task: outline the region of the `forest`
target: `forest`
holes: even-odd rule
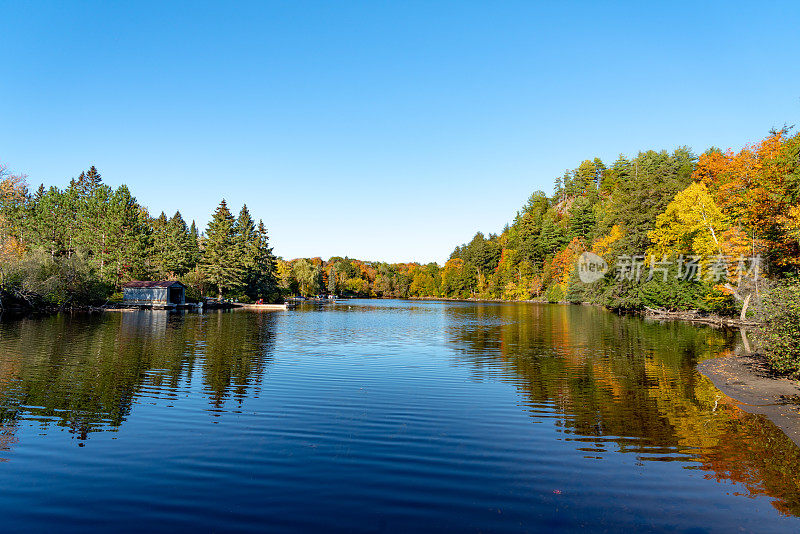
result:
[[[671,152],[646,150],[631,159],[621,156],[609,166],[597,158],[584,160],[577,167],[556,178],[552,196],[536,190],[504,229],[496,234],[477,233],[470,241],[454,249],[445,265],[391,264],[336,257],[323,261],[320,257],[278,261],[278,282],[284,293],[310,295],[325,293],[365,297],[489,299],[597,303],[613,309],[631,310],[646,307],[680,310],[692,309],[725,314],[738,312],[759,281],[766,284],[766,276],[783,277],[797,273],[800,262],[800,204],[800,136],[784,129],[736,152],[711,148],[698,156],[685,146]],[[605,259],[610,267],[602,279],[588,285],[580,280],[577,269],[578,257],[588,251]],[[686,277],[689,265],[695,270]]]
[[[28,301],[34,307],[45,305],[61,307],[91,303],[101,303],[117,296],[123,283],[132,280],[177,279],[189,288],[187,297],[197,299],[206,296],[226,297],[252,301],[261,298],[272,301],[280,298],[275,275],[276,263],[263,220],[255,221],[245,204],[235,217],[224,200],[220,202],[204,232],[200,234],[194,222],[187,224],[178,210],[171,218],[163,214],[152,217],[124,185],[114,189],[103,183],[100,172],[93,166],[70,182],[65,189],[40,185],[35,192],[30,192],[26,178],[0,168],[0,290]]]

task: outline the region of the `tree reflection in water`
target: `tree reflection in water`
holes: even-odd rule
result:
[[[766,418],[745,413],[694,368],[699,361],[732,351],[739,339],[734,332],[676,322],[662,324],[640,318],[615,315],[604,310],[580,306],[487,304],[480,306],[454,306],[447,309],[448,335],[461,352],[460,361],[470,364],[477,377],[497,369],[497,361],[505,371],[499,378],[513,382],[525,394],[532,417],[538,417],[543,404],[552,405],[561,416],[557,424],[568,440],[579,442],[587,458],[600,458],[612,443],[616,451],[636,454],[639,461],[687,461],[686,468],[708,470],[707,478],[742,484],[744,494],[773,496],[773,506],[785,515],[800,515],[800,449]]]
[[[247,321],[234,320],[233,313],[213,313],[208,315],[180,314],[163,311],[127,312],[96,317],[62,315],[44,319],[19,321],[0,325],[5,353],[0,363],[0,452],[12,442],[13,430],[20,417],[38,420],[43,427],[54,424],[68,428],[82,441],[98,430],[116,430],[128,417],[137,398],[174,399],[195,380],[202,380],[203,390],[215,412],[223,411],[229,398],[239,402],[254,388],[258,388],[270,360],[274,340],[273,321],[269,314],[260,314]]]
[[[694,369],[697,362],[735,349],[738,333],[679,323],[660,324],[582,306],[454,303],[440,306],[431,303],[409,312],[443,319],[447,344],[445,359],[455,350],[457,365],[466,367],[474,378],[510,382],[519,389],[531,418],[554,417],[557,431],[589,460],[617,452],[634,454],[638,462],[681,462],[684,468],[704,472],[707,478],[741,484],[743,495],[769,495],[776,509],[787,515],[800,515],[800,451],[782,432],[764,418],[744,413]],[[0,323],[0,460],[15,444],[21,420],[33,421],[44,429],[56,426],[68,429],[82,445],[96,431],[116,431],[128,420],[134,406],[161,401],[178,406],[191,391],[216,422],[226,413],[238,411],[246,399],[258,396],[276,349],[276,316],[265,314],[214,313],[203,315],[160,312],[127,312],[96,317],[62,315],[45,319]],[[291,332],[289,346],[328,343],[367,343],[374,335],[381,307],[352,306],[334,312],[348,314],[348,321],[329,331],[330,311],[304,320],[305,330]],[[384,336],[392,335],[393,349],[398,349],[415,336],[431,336],[431,332],[403,331],[402,314],[396,314]],[[441,350],[435,339],[426,341]],[[412,322],[417,329],[428,323]]]

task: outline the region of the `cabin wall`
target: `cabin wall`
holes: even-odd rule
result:
[[[123,288],[123,302],[127,304],[138,305],[168,305],[168,288]]]

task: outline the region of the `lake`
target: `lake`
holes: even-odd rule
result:
[[[341,531],[346,532],[482,531],[487,532],[799,532],[800,526],[800,450],[765,418],[744,413],[693,368],[699,361],[736,350],[740,334],[679,323],[661,324],[585,306],[418,301],[354,300],[281,312],[122,312],[91,316],[65,315],[0,324],[0,531],[5,532]]]

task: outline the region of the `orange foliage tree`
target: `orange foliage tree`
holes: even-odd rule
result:
[[[726,152],[710,151],[700,157],[693,175],[694,180],[703,182],[713,194],[716,202],[739,232],[752,237],[751,253],[764,255],[780,268],[800,266],[800,248],[797,235],[800,228],[800,212],[796,207],[798,192],[800,133],[788,139],[784,130],[773,134],[759,142],[745,147],[736,154],[731,149]]]

